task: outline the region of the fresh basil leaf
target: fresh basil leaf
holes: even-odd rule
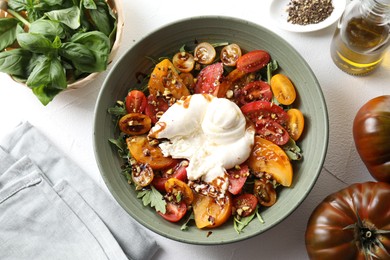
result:
[[[29,30],[30,33],[40,34],[52,40],[57,36],[61,37],[59,38],[64,38],[65,36],[64,30],[60,23],[56,21],[53,21],[45,19],[40,19],[42,20],[37,20],[32,23],[31,24]]]
[[[51,20],[60,22],[66,25],[72,29],[75,30],[80,27],[80,9],[76,6],[71,6],[73,7],[58,10],[54,10],[49,12],[46,12],[45,15]]]
[[[97,8],[96,4],[94,0],[82,0],[82,5],[83,3],[84,8],[89,9],[97,9]]]
[[[88,11],[92,20],[97,29],[102,32],[107,36],[109,36],[113,30],[114,28],[114,21],[110,14],[109,13],[107,5],[105,2],[99,2],[96,9],[92,9]]]
[[[72,42],[67,42],[63,44],[59,50],[59,54],[67,59],[71,61],[75,68],[83,72],[92,73],[96,71],[96,66],[95,68],[96,60],[96,59],[93,52],[85,46],[81,44]]]
[[[6,73],[10,75],[17,76],[24,78],[27,78],[27,75],[26,68],[28,65],[32,56],[32,53],[27,50],[22,49],[20,48],[16,48],[18,49],[9,50],[11,51],[0,52],[0,71]]]
[[[71,38],[71,42],[82,44],[92,51],[95,57],[96,61],[93,65],[96,72],[102,71],[106,70],[110,51],[110,43],[109,39],[106,35],[101,32],[97,31],[90,31],[92,32],[80,33],[76,34]]]
[[[33,8],[33,4],[32,1],[24,0],[8,0],[8,8],[10,8],[18,12],[32,8]]]
[[[1,18],[0,21],[0,50],[4,49],[16,41],[16,30],[18,22],[18,20],[14,18]]]
[[[17,35],[17,40],[19,44],[21,47],[34,53],[48,53],[52,52],[54,48],[53,47],[52,43],[49,39],[44,36],[40,34],[30,33],[21,33]]]
[[[52,58],[41,55],[38,60],[35,67],[31,73],[26,83],[30,88],[35,88],[39,87],[46,86],[52,89],[57,89],[61,90],[65,89],[67,85],[65,73],[61,63],[58,58]]]

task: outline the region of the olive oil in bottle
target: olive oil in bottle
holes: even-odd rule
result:
[[[340,19],[332,40],[331,47],[331,56],[335,64],[342,70],[353,75],[362,75],[370,73],[380,65],[387,47],[390,45],[390,0],[353,0],[347,7],[343,15]]]

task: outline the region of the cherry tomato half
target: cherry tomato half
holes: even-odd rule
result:
[[[185,201],[186,205],[190,205],[193,201],[194,197],[193,193],[190,187],[184,182],[178,179],[174,178],[169,178],[165,183],[165,191],[169,194],[176,198],[180,197],[180,201]]]
[[[194,58],[198,63],[206,65],[211,64],[214,60],[216,56],[216,52],[214,47],[209,43],[205,42],[201,42],[203,43],[199,43],[195,48],[194,53]]]
[[[288,116],[286,112],[279,106],[273,103],[267,101],[263,101],[259,100],[260,101],[256,101],[249,103],[246,104],[241,107],[241,110],[245,116],[247,116],[254,124],[259,118],[262,119],[270,119],[275,121],[280,124],[280,125],[285,126],[288,120]]]
[[[223,72],[223,63],[219,62],[208,66],[202,69],[198,75],[194,92],[198,94],[203,93],[217,95],[218,91]]]
[[[295,101],[296,97],[296,93],[295,88],[293,84],[288,77],[283,74],[275,74],[271,79],[270,83],[273,94],[278,102],[284,105],[289,105],[293,103]]]
[[[233,43],[234,44],[230,44],[224,47],[223,48],[220,53],[220,59],[225,66],[236,66],[237,62],[237,61],[241,56],[242,54],[241,49],[238,45]]]
[[[228,191],[234,195],[235,195],[241,192],[244,185],[249,175],[249,167],[245,164],[243,164],[238,167],[227,170],[228,177],[229,181]]]
[[[186,86],[188,89],[192,91],[194,89],[195,85],[194,77],[191,73],[181,72],[183,73],[179,73],[181,74],[179,75],[183,82]]]
[[[238,215],[241,217],[245,217],[250,215],[253,214],[257,206],[258,202],[256,196],[252,194],[249,193],[245,193],[233,198],[232,205],[232,214],[234,215]]]
[[[271,101],[273,95],[271,89],[271,88],[267,82],[262,81],[258,80],[260,81],[254,81],[249,83],[242,88],[238,90],[236,94],[235,93],[236,98],[238,101],[239,106],[241,106],[248,103],[259,100],[267,101]]]
[[[151,128],[151,118],[148,116],[144,114],[138,113],[131,113],[125,115],[121,117],[118,123],[119,125],[120,130],[124,133],[131,135],[140,135],[148,132]]]
[[[149,166],[151,165],[145,164],[136,163],[132,165],[132,179],[137,189],[148,186],[152,181],[154,177],[154,173],[152,168]]]
[[[186,167],[188,166],[188,162],[187,161],[183,161],[179,163],[170,168],[165,170],[159,175],[155,175],[153,179],[152,184],[156,189],[162,192],[166,191],[165,190],[165,182],[171,178],[175,178],[185,182],[187,181],[187,174]]]
[[[279,124],[275,121],[270,119],[258,119],[256,122],[255,126],[255,130],[257,134],[261,137],[270,141],[278,145],[282,145],[286,144],[289,140],[290,136],[286,129]]]
[[[282,185],[288,187],[292,185],[293,172],[291,163],[288,157],[284,151],[277,145],[267,140],[255,135],[255,144],[253,149],[248,160],[248,165],[252,171],[259,173],[267,173],[272,176],[273,179]]]
[[[168,102],[165,98],[161,96],[157,97],[154,95],[149,95],[147,99],[147,104],[145,110],[145,114],[149,116],[151,119],[152,123],[156,123],[164,112],[168,110],[169,106]]]
[[[274,186],[269,180],[265,178],[260,178],[262,179],[256,179],[254,183],[254,185],[253,192],[257,199],[260,204],[267,207],[271,206],[276,203],[277,195]]]
[[[247,53],[243,55],[238,59],[237,64],[237,69],[243,71],[247,73],[254,72],[264,67],[268,64],[270,60],[270,56],[268,52],[261,50],[255,50]]]
[[[169,157],[164,157],[164,156],[161,150],[158,146],[154,146],[150,144],[148,138],[144,135],[137,136],[133,136],[126,139],[127,145],[130,152],[133,158],[140,163],[147,164],[154,170],[158,170],[168,168],[176,163],[176,160]]]
[[[287,130],[291,138],[295,141],[297,141],[300,137],[303,131],[304,127],[304,117],[302,113],[299,109],[294,108],[287,110],[287,113],[289,117],[287,125]]]
[[[202,195],[195,193],[194,196],[193,209],[195,220],[196,226],[201,229],[202,228],[213,228],[217,227],[221,225],[227,221],[231,215],[232,209],[232,202],[231,195],[227,193],[223,201],[225,203],[220,203],[216,201],[216,199],[211,197]]]
[[[177,69],[182,72],[189,72],[193,70],[195,63],[194,56],[191,54],[187,52],[179,52],[175,54],[172,59],[172,62],[176,69]]]
[[[183,218],[187,211],[187,207],[185,203],[183,202],[175,203],[177,202],[170,202],[168,201],[166,205],[166,211],[167,212],[163,213],[159,211],[157,213],[165,219],[171,222],[177,222],[181,219]]]
[[[125,99],[125,103],[126,109],[128,113],[143,113],[145,109],[147,102],[147,100],[145,95],[142,91],[136,90],[131,90],[128,94]]]

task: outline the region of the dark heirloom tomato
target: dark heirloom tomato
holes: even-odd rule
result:
[[[311,259],[390,259],[390,185],[382,182],[367,182],[352,185],[330,195],[323,200],[315,209],[309,219],[305,235],[307,252]]]
[[[274,205],[277,199],[277,194],[273,184],[268,180],[266,178],[262,178],[260,179],[256,179],[254,183],[254,185],[253,192],[256,197],[261,205],[269,207],[270,206]]]
[[[353,124],[353,134],[357,150],[362,160],[373,177],[379,181],[384,181],[390,183],[390,95],[385,95],[370,100],[360,108],[355,117]]]
[[[223,72],[223,63],[219,62],[208,66],[202,69],[198,75],[195,87],[195,90],[194,90],[196,94],[203,93],[212,94],[216,96],[217,96],[218,90],[222,76]]]

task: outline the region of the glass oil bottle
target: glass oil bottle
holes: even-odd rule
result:
[[[390,44],[390,0],[353,0],[347,7],[339,21],[331,43],[331,56],[334,62],[339,68],[347,73],[354,75],[364,75],[373,71],[380,66],[387,48]]]

